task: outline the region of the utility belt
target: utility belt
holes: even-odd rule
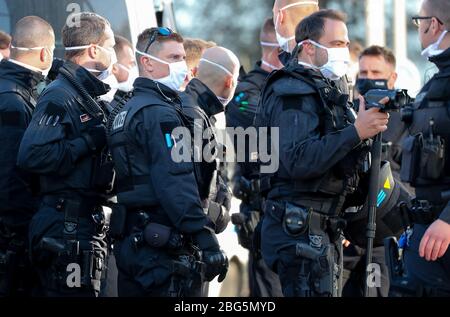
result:
[[[110,233],[113,239],[122,240],[126,237],[133,236],[134,247],[139,248],[147,245],[153,248],[161,249],[176,250],[182,249],[189,241],[172,227],[161,219],[158,215],[158,207],[153,208],[149,208],[129,210],[123,205],[117,205],[112,208],[113,211],[111,220]]]
[[[319,202],[304,200],[306,201],[296,201],[296,205],[286,202],[267,201],[265,212],[281,223],[286,234],[294,238],[298,238],[309,234],[310,239],[313,237],[322,237],[324,232],[328,234],[332,243],[336,242],[341,236],[346,226],[346,221],[336,215],[330,216],[323,212],[325,209],[321,209],[325,205]],[[321,240],[316,243],[312,241],[313,246],[321,247]]]
[[[67,235],[69,240],[76,240],[76,232],[78,228],[79,219],[82,218],[92,220],[95,224],[97,233],[102,234],[106,232],[109,226],[110,220],[107,214],[103,210],[101,202],[97,199],[84,198],[80,197],[72,198],[54,195],[55,196],[43,196],[42,202],[44,205],[49,206],[64,214],[64,234]]]
[[[426,200],[422,200],[414,199],[412,202],[412,206],[410,209],[405,203],[400,206],[402,214],[405,219],[405,223],[411,225],[415,224],[424,225],[429,225],[435,222],[440,216],[445,207],[445,204],[441,205],[434,205],[430,202]]]

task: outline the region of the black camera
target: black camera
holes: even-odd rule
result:
[[[379,108],[383,112],[399,112],[400,110],[413,102],[413,98],[410,97],[407,90],[390,90],[378,89],[374,89],[367,92],[364,96],[366,103],[366,109],[375,108]],[[385,104],[380,104],[380,101],[387,97],[390,100]]]

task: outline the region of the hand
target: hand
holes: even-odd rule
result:
[[[229,263],[226,255],[223,251],[220,250],[216,251],[203,251],[203,260],[206,265],[205,279],[210,283],[217,275],[219,283],[223,282],[226,277],[228,270]]]
[[[423,237],[420,245],[419,252],[420,256],[428,261],[436,261],[441,258],[445,255],[448,249],[450,242],[450,224],[447,223],[441,220],[436,220],[428,229]]]
[[[389,128],[387,127],[389,120],[389,114],[380,112],[380,109],[376,108],[372,108],[366,111],[366,103],[363,97],[360,95],[360,107],[357,119],[356,118],[355,126],[359,136],[362,141],[369,139],[377,135],[382,132],[384,132]],[[386,97],[379,102],[382,104],[386,104],[390,99]]]
[[[86,142],[89,148],[93,153],[97,153],[103,150],[106,146],[107,145],[106,128],[104,125],[98,125],[87,129],[89,130],[82,135],[83,138]]]

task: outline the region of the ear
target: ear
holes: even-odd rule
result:
[[[40,61],[43,63],[45,63],[47,58],[47,50],[48,49],[44,48],[40,50]]]
[[[115,75],[119,74],[120,70],[119,66],[116,65],[118,64],[114,64],[112,68],[112,73]]]
[[[388,85],[391,87],[395,87],[395,84],[398,78],[398,73],[396,72],[394,72],[391,76],[389,80],[388,81]]]
[[[140,64],[144,67],[142,68],[147,72],[152,73],[153,71],[153,67],[152,60],[149,58],[145,56],[141,56],[139,62],[140,60]]]
[[[279,16],[278,20],[279,18],[279,23],[282,24],[284,23],[284,16],[285,18],[283,11],[284,10],[279,10]]]
[[[98,54],[98,50],[100,50],[96,47],[98,46],[90,46],[87,50],[89,58],[93,59],[97,59],[96,58]]]
[[[228,89],[234,88],[233,87],[234,78],[231,76],[227,76],[226,82],[225,83],[225,87]]]
[[[198,71],[198,67],[197,66],[192,69],[192,74],[194,78],[197,77]]]

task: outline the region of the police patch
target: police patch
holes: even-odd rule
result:
[[[88,114],[84,114],[80,116],[80,119],[81,123],[85,123],[90,121],[92,120],[92,116],[91,118]]]
[[[123,128],[125,123],[128,112],[129,111],[126,111],[119,113],[116,117],[113,123],[113,130],[115,131]]]
[[[166,145],[169,149],[171,149],[175,146],[176,142],[177,141],[173,138],[172,133],[178,126],[178,124],[174,122],[164,122],[160,123],[161,130],[164,138],[164,141]]]
[[[51,126],[55,127],[64,119],[66,112],[63,106],[60,106],[53,103],[49,103],[47,106],[45,113],[43,114],[39,121],[39,126]]]

